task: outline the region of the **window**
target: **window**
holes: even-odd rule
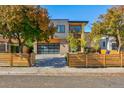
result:
[[[73,32],[81,32],[82,28],[81,26],[70,26],[70,31]]]
[[[116,50],[117,48],[117,44],[116,43],[112,43],[112,50]]]
[[[57,25],[57,32],[64,33],[65,31],[65,25]]]
[[[0,52],[5,52],[5,44],[0,44]]]
[[[107,46],[106,45],[105,41],[103,41],[103,47]]]
[[[38,47],[38,54],[59,54],[60,50],[60,44],[59,43],[55,43],[45,44],[41,43],[43,44],[39,44]]]

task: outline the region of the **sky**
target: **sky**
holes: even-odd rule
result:
[[[106,13],[108,9],[112,7],[113,6],[107,5],[45,5],[41,6],[48,9],[48,11],[49,15],[51,19],[68,19],[73,21],[77,20],[75,21],[89,21],[89,22],[85,28],[86,33],[87,32],[90,32],[91,31],[92,23],[96,21],[99,16],[99,15],[104,14]]]

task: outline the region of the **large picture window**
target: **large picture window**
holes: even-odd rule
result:
[[[82,27],[80,26],[70,26],[70,31],[73,32],[81,32],[82,31]]]
[[[37,50],[38,54],[59,54],[60,50],[60,44],[58,43],[53,43],[49,44],[38,44],[38,52]]]
[[[57,32],[64,33],[65,31],[65,25],[57,25]]]

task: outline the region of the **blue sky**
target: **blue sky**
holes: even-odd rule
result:
[[[88,25],[85,27],[85,31],[87,32],[91,31],[91,27],[93,22],[97,19],[100,14],[103,14],[107,12],[107,9],[111,8],[113,6],[107,5],[44,5],[41,7],[47,8],[49,13],[49,16],[54,19],[67,19],[71,20],[75,21],[73,20],[89,21]]]

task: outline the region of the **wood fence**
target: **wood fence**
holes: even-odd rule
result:
[[[32,60],[32,55],[30,58],[29,54],[23,54],[15,53],[17,54],[13,53],[15,54],[11,53],[0,53],[0,66],[30,66],[30,63],[34,62]],[[34,56],[33,55],[33,57],[34,57]]]
[[[124,65],[124,53],[116,54],[84,54],[80,53],[76,54],[69,54],[69,52],[67,57],[68,63],[68,65],[71,67],[123,67]]]

